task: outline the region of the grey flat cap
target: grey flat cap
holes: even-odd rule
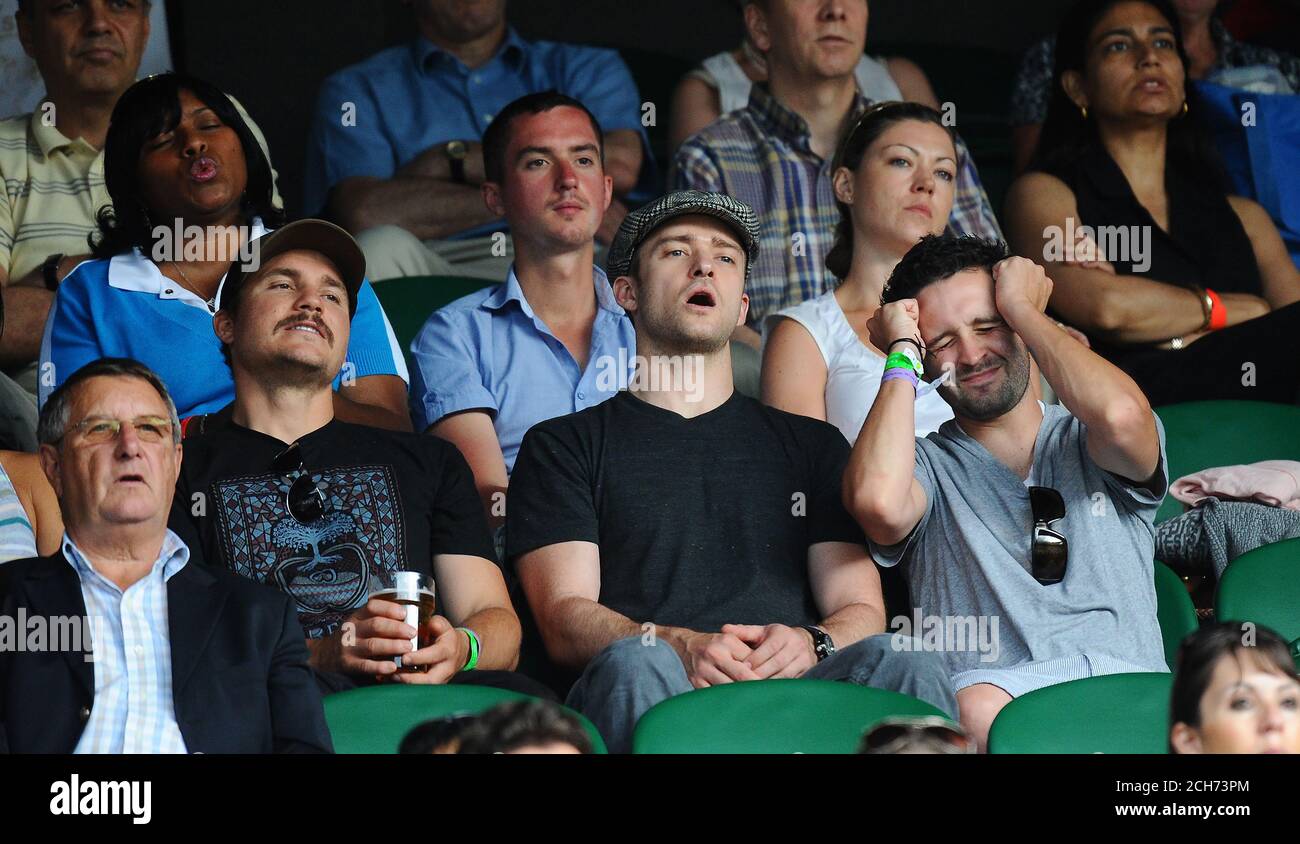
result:
[[[749,279],[757,255],[759,238],[759,223],[754,211],[747,205],[727,195],[693,190],[684,190],[668,194],[628,214],[614,237],[607,256],[606,270],[610,280],[630,274],[639,247],[654,230],[674,218],[690,215],[705,215],[717,218],[733,230],[746,254],[745,279]]]

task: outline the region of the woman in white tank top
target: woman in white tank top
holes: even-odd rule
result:
[[[836,242],[826,259],[828,268],[841,281],[836,289],[770,316],[764,325],[762,401],[784,410],[829,421],[854,443],[877,393],[884,368],[886,351],[870,346],[865,323],[879,307],[882,291],[897,262],[923,235],[943,233],[952,206],[957,168],[953,135],[936,111],[919,104],[894,102],[870,108],[841,144],[832,169],[832,182],[841,213]],[[934,391],[918,396],[915,408],[916,435],[924,436],[952,417],[951,409]]]

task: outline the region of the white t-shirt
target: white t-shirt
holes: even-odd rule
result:
[[[781,317],[793,318],[807,329],[817,344],[827,368],[827,383],[825,397],[827,421],[839,428],[849,442],[854,442],[876,397],[886,361],[863,344],[847,319],[832,290],[769,316],[764,323],[764,340]],[[942,423],[953,418],[951,407],[936,393],[932,392],[917,398],[915,408],[915,433],[919,438],[937,430]]]

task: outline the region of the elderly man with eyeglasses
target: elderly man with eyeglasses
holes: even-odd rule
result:
[[[294,222],[253,242],[252,261],[233,263],[220,293],[213,325],[233,373],[236,396],[230,421],[189,437],[170,525],[183,537],[193,537],[207,562],[280,589],[295,602],[319,680],[328,692],[373,682],[486,684],[546,695],[543,687],[511,671],[517,664],[521,634],[468,465],[456,447],[443,439],[346,423],[335,418],[331,395],[334,383],[351,377],[344,365],[356,295],[365,274],[365,257],[351,236],[334,224],[311,219]],[[433,575],[437,608],[429,620],[412,627],[402,604],[372,597],[399,570]]]
[[[329,752],[332,746],[295,612],[283,595],[224,572],[210,572],[191,560],[189,547],[166,526],[182,455],[175,407],[159,377],[137,361],[105,358],[84,366],[50,396],[38,424],[41,464],[60,501],[66,529],[60,550],[53,555],[11,562],[0,568],[3,618],[18,620],[20,642],[0,636],[0,751],[32,753],[208,753]]]
[[[964,727],[984,748],[990,726],[1000,709],[1014,697],[1047,685],[1102,674],[1167,670],[1156,612],[1153,517],[1168,487],[1162,427],[1142,392],[1129,376],[1090,350],[1044,313],[1053,285],[1042,269],[1025,258],[1008,256],[1004,245],[976,238],[942,235],[925,237],[899,261],[886,286],[880,311],[867,323],[873,344],[890,352],[880,387],[844,473],[844,504],[864,528],[877,562],[887,567],[902,563],[919,617],[942,620],[942,645]],[[914,397],[936,387],[955,415],[927,438],[914,440]],[[1062,402],[1044,406],[1029,389],[1033,361]],[[974,629],[992,630],[991,648],[971,648]]]

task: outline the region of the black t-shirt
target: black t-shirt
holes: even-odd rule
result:
[[[411,569],[431,574],[434,554],[464,554],[495,560],[493,545],[469,467],[455,445],[433,436],[396,432],[335,421],[298,439],[305,470],[326,494],[325,514],[311,523],[299,523],[285,507],[290,478],[272,471],[273,459],[289,446],[274,437],[235,425],[185,440],[182,469],[169,525],[207,562],[281,589],[295,599],[300,621],[310,639],[330,634],[375,589],[380,572]],[[434,583],[440,600],[443,589]]]
[[[688,419],[622,392],[598,406],[536,424],[524,438],[511,480],[507,504],[507,548],[510,559],[548,544],[586,540],[600,545],[600,603],[634,620],[713,632],[725,623],[813,625],[820,620],[808,577],[808,546],[823,541],[866,543],[862,531],[841,505],[841,477],[850,449],[841,433],[828,423],[772,409],[738,393],[710,412]]]

